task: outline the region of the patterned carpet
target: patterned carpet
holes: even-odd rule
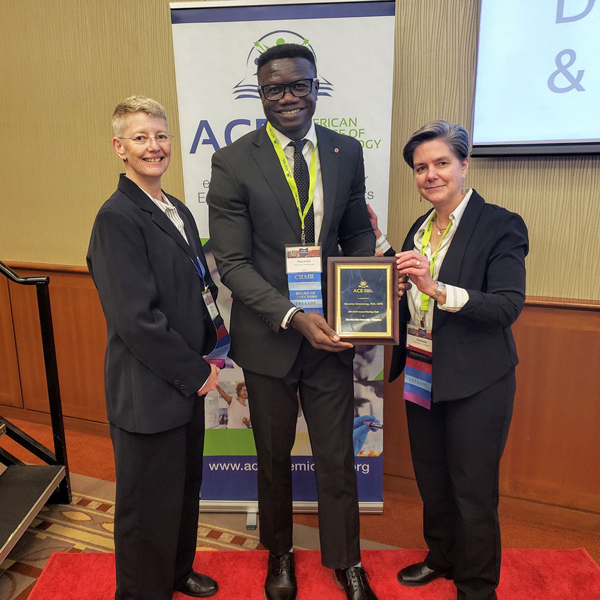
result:
[[[26,600],[43,568],[53,552],[114,552],[113,529],[114,502],[109,500],[86,495],[73,494],[72,505],[47,505],[42,510],[8,557],[0,566],[0,600]],[[262,549],[257,536],[251,535],[201,522],[198,531],[197,550],[221,549],[232,550],[247,550]]]
[[[46,505],[13,549],[5,561],[0,566],[0,600],[25,600],[29,594],[44,567],[54,552],[86,553],[95,552],[114,552],[113,538],[115,486],[114,482],[78,474],[71,473],[72,505]],[[259,543],[258,532],[246,530],[246,515],[239,513],[209,513],[201,511],[197,539],[197,551],[212,550],[246,551],[265,548]],[[319,535],[316,527],[296,523],[294,527],[294,547],[299,550],[314,550],[319,548]],[[396,547],[369,540],[361,539],[361,548],[374,550],[391,549]]]
[[[44,567],[54,552],[80,553],[113,552],[114,483],[79,475],[72,475],[73,500],[71,505],[47,505],[42,510],[7,558],[0,566],[0,600],[23,600],[27,599]],[[263,549],[255,530],[249,533],[245,527],[245,514],[206,513],[201,512],[197,540],[197,550],[218,550],[241,551]],[[296,523],[294,530],[294,545],[297,550],[318,549],[318,529]],[[363,539],[360,544],[363,549],[392,549],[395,547]]]

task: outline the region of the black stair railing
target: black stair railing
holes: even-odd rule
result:
[[[0,262],[0,272],[13,282],[20,285],[34,285],[36,289],[44,358],[50,413],[54,444],[54,453],[4,418],[0,417],[0,423],[6,425],[6,435],[36,456],[50,465],[60,465],[65,467],[65,476],[49,501],[53,503],[67,504],[71,502],[71,492],[61,399],[51,309],[49,289],[50,277],[20,277],[4,263]],[[0,447],[0,461],[7,466],[24,463]]]

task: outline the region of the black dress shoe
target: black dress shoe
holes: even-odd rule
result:
[[[377,600],[377,597],[371,588],[368,582],[368,573],[361,567],[352,567],[347,569],[336,569],[334,572],[334,578],[339,587],[346,593],[348,600]]]
[[[183,586],[180,587],[177,591],[189,596],[203,598],[212,596],[218,592],[218,583],[210,577],[193,571]]]
[[[282,556],[276,556],[270,553],[268,561],[268,570],[264,590],[264,595],[266,600],[295,600],[297,595],[297,586],[295,574],[294,560],[294,556],[292,552],[288,552]]]
[[[406,567],[399,571],[398,575],[398,579],[401,584],[407,586],[423,586],[433,581],[438,578],[445,577],[447,580],[451,578],[448,573],[429,568],[423,561]]]

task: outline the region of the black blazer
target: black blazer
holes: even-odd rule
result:
[[[301,225],[293,197],[266,129],[262,127],[213,155],[212,174],[208,196],[211,243],[222,281],[233,293],[231,320],[231,356],[241,367],[265,375],[282,377],[289,371],[299,350],[302,337],[298,331],[280,328],[281,321],[293,305],[289,300],[284,252],[286,244],[300,245]],[[375,238],[365,205],[365,181],[362,149],[359,141],[316,125],[324,195],[324,213],[319,242],[322,246],[323,266],[323,287],[326,291],[327,257],[342,254],[350,256],[370,256],[374,254]],[[340,359],[352,361],[352,351],[340,353]]]
[[[101,208],[94,223],[87,258],[90,273],[98,290],[107,325],[107,344],[105,362],[105,382],[108,419],[111,423],[130,432],[151,433],[172,429],[190,421],[194,402],[199,401],[196,393],[210,376],[210,366],[202,357],[215,347],[216,339],[214,327],[203,302],[201,281],[190,259],[199,257],[206,269],[208,283],[216,299],[217,290],[209,274],[195,222],[189,210],[176,198],[166,195],[177,208],[182,218],[190,247],[169,219],[135,183],[122,174],[117,190]]]
[[[526,225],[520,216],[496,205],[487,204],[477,192],[473,192],[440,270],[439,281],[464,288],[469,292],[469,301],[458,313],[439,310],[435,302],[432,336],[433,340],[433,401],[445,401],[466,398],[484,389],[504,375],[519,362],[511,329],[523,307],[525,296],[525,257],[528,252],[528,235]],[[400,304],[401,339],[399,345],[394,347],[390,372],[390,382],[399,376],[405,365],[406,323],[410,318],[407,298],[404,294]],[[430,213],[426,213],[414,223],[403,244],[403,251],[414,249],[414,234]]]

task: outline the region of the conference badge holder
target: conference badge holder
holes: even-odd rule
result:
[[[230,338],[223,319],[219,311],[218,307],[206,282],[205,275],[206,271],[198,256],[196,262],[190,258],[191,261],[203,285],[202,298],[216,331],[217,341],[215,348],[208,356],[204,357],[207,362],[215,365],[220,368],[224,368],[227,356],[230,346]]]
[[[321,279],[322,268],[321,251],[321,246],[317,245],[308,246],[286,245],[285,249],[286,269],[288,281],[289,300],[297,307],[307,312],[316,312],[323,317],[323,305]]]
[[[211,318],[214,324],[216,329],[217,329],[223,324],[223,320],[220,314],[209,287],[205,286],[204,290],[202,292],[202,296],[204,303]]]
[[[407,401],[412,402],[428,410],[431,410],[432,366],[432,333],[430,329],[421,328],[411,325],[407,325],[406,361],[403,398]]]
[[[213,350],[205,359],[208,363],[214,364],[221,369],[225,367],[225,360],[229,351],[230,345],[230,338],[222,317],[210,290],[207,285],[202,293],[203,300],[216,330],[217,340],[216,346]]]

